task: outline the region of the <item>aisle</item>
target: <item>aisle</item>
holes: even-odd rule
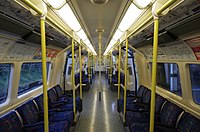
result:
[[[102,81],[101,85],[103,90],[102,95],[102,99],[103,100],[99,101],[98,96],[98,76],[95,77],[93,81],[93,85],[91,85],[91,88],[89,92],[84,92],[83,97],[83,110],[81,114],[80,118],[76,126],[75,131],[76,132],[124,132],[124,130],[118,114],[116,108],[116,104],[117,92],[111,92],[107,83],[107,81],[104,74],[103,76],[102,74]]]

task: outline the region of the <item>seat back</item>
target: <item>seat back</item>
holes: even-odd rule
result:
[[[39,113],[37,108],[35,104],[35,103],[31,100],[27,102],[16,109],[16,110],[19,114],[21,117],[23,121],[23,123],[24,125],[37,123],[39,120]]]
[[[156,98],[155,107],[155,111],[156,113],[160,113],[161,108],[165,100],[163,97],[157,94],[156,93]]]
[[[181,116],[180,122],[179,120],[177,127],[178,131],[183,132],[183,131],[188,132],[196,132],[200,131],[200,120],[195,117],[192,115],[186,112]]]
[[[0,118],[0,132],[21,132],[22,130],[22,121],[21,123],[20,119],[15,111],[12,111],[7,114]]]
[[[52,87],[49,91],[48,89],[48,93],[49,103],[53,103],[58,101],[58,97],[54,89]]]
[[[62,97],[63,96],[63,92],[60,86],[61,85],[57,85],[53,87],[56,92],[58,96],[58,97]]]
[[[174,104],[168,101],[167,101],[163,107],[160,114],[160,119],[162,124],[166,126],[171,126],[175,127],[177,120],[179,116],[183,110],[181,108]]]
[[[43,94],[40,95],[33,99],[37,104],[37,106],[39,110],[39,111],[43,111],[44,110],[43,99]]]
[[[151,95],[151,91],[148,89],[146,89],[143,94],[142,97],[142,102],[145,103],[149,103],[150,101]]]
[[[144,92],[147,88],[142,85],[141,84],[137,92],[137,96],[142,97],[142,96]]]

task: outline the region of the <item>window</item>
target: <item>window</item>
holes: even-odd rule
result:
[[[192,93],[193,99],[195,103],[200,104],[200,95],[199,97],[200,93],[200,64],[190,64],[189,66],[190,70],[190,74],[192,89]]]
[[[10,78],[11,64],[0,64],[0,104],[6,101],[8,93],[9,79]]]
[[[42,83],[42,63],[40,62],[35,62],[31,63],[23,63],[21,67],[20,79],[18,91],[18,95],[21,95],[36,88],[37,88],[42,85],[43,81]],[[48,75],[48,74],[50,63],[47,63],[47,77]]]
[[[180,81],[180,77],[179,72],[178,65],[173,63],[158,63],[157,68],[157,86],[159,86],[171,92],[176,94],[177,95],[182,96],[181,86]]]

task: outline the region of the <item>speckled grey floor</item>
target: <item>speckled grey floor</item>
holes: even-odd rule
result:
[[[83,110],[81,114],[80,118],[76,125],[75,132],[124,132],[124,129],[122,124],[119,118],[119,116],[116,109],[116,104],[117,92],[111,92],[109,88],[109,86],[106,79],[104,75],[102,75],[102,80],[101,84],[102,88],[102,96],[101,101],[99,101],[98,92],[98,76],[97,76],[93,79],[93,83],[89,92],[84,92],[83,95]]]

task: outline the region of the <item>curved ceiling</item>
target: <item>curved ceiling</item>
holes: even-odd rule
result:
[[[94,4],[90,1],[92,0],[71,0],[71,5],[74,9],[80,20],[82,25],[89,36],[90,39],[97,53],[98,53],[98,34],[96,31],[96,29],[103,29],[104,31],[102,35],[102,54],[106,47],[107,42],[108,43],[110,38],[113,33],[113,31],[117,25],[120,19],[121,19],[121,15],[127,7],[128,2],[129,4],[128,0],[110,0],[105,4]]]

